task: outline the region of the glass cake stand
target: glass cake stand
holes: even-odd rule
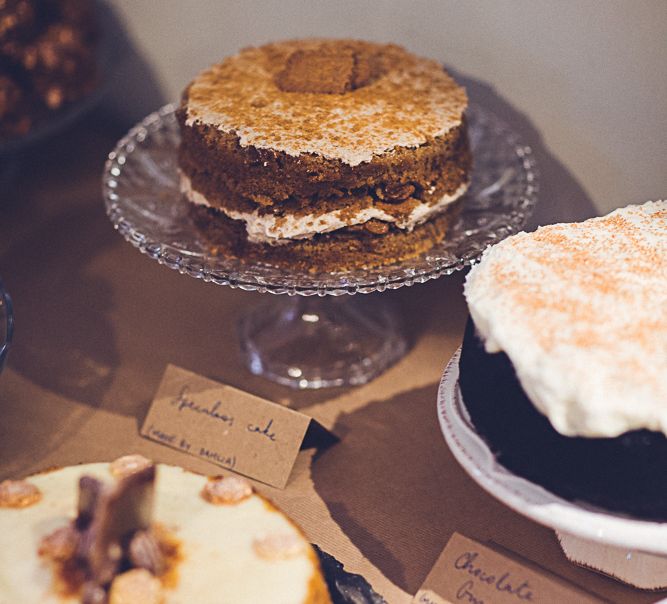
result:
[[[0,280],[0,370],[1,372],[7,357],[13,334],[14,321],[13,317],[12,302],[10,297],[3,285],[2,280]]]
[[[562,549],[569,560],[643,589],[667,589],[667,523],[641,520],[607,511],[585,503],[567,501],[536,484],[511,472],[498,463],[493,453],[471,422],[458,385],[460,348],[447,365],[438,390],[438,416],[441,429],[450,449],[459,463],[475,482],[493,496],[512,509],[536,522],[555,530]]]
[[[461,214],[446,240],[417,258],[376,269],[356,269],[345,272],[313,274],[282,269],[271,265],[211,254],[210,247],[188,218],[188,203],[181,197],[176,157],[180,136],[173,105],[167,105],[144,119],[121,140],[107,158],[103,178],[103,191],[107,213],[117,231],[135,247],[165,266],[204,281],[262,293],[285,294],[244,315],[240,323],[241,351],[251,372],[297,389],[365,384],[401,358],[408,348],[398,315],[381,296],[358,297],[349,294],[381,292],[425,282],[457,271],[477,260],[485,248],[522,229],[536,201],[538,185],[533,153],[508,126],[483,108],[472,106],[468,113],[474,161],[472,180]]]

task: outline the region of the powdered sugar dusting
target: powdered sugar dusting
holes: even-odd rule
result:
[[[297,49],[313,49],[324,43],[332,45],[334,40],[306,40],[282,42],[245,50],[208,69],[196,78],[189,88],[186,124],[203,123],[237,135],[241,145],[272,149],[295,157],[303,153],[313,153],[354,166],[397,147],[417,147],[461,124],[463,112],[467,106],[467,97],[464,89],[456,84],[438,62],[417,57],[395,45],[382,45],[341,39],[340,44],[352,45],[374,55],[381,64],[383,74],[368,85],[344,94],[297,93],[281,91],[273,79],[282,70],[289,56]]]
[[[581,223],[550,225],[530,234],[520,233],[489,249],[467,277],[465,293],[473,320],[490,353],[502,350],[510,357],[525,392],[562,435],[613,437],[630,430],[644,428],[667,433],[667,200],[619,209],[606,216]]]

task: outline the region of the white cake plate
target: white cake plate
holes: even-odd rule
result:
[[[448,363],[439,386],[437,407],[440,426],[446,441],[456,459],[471,477],[484,489],[509,507],[532,520],[555,530],[564,553],[570,561],[610,576],[618,580],[642,589],[656,590],[667,588],[667,523],[662,523],[639,520],[601,510],[587,504],[567,501],[539,486],[510,472],[498,463],[494,455],[472,425],[464,405],[458,382],[460,348]]]

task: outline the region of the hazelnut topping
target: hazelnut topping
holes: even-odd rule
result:
[[[303,550],[303,543],[295,534],[280,534],[274,533],[253,541],[253,548],[256,554],[261,558],[268,561],[275,561],[289,559],[298,556]]]
[[[155,492],[156,466],[138,455],[119,460],[122,471],[137,465],[127,461],[147,461],[147,465],[120,477],[115,481],[104,482],[90,475],[84,475],[79,480],[79,494],[76,518],[66,525],[45,536],[40,542],[38,555],[53,568],[58,594],[80,594],[81,604],[149,604],[162,602],[161,584],[173,584],[175,565],[181,560],[180,543],[167,528],[151,522]]]
[[[210,503],[219,505],[224,504],[234,504],[239,503],[252,495],[253,489],[251,485],[245,479],[235,476],[227,476],[227,477],[210,480],[204,487],[201,494],[204,499]]]
[[[162,591],[160,581],[144,569],[133,569],[115,577],[111,585],[109,596],[109,604],[160,604],[163,600]]]
[[[371,54],[350,46],[322,43],[319,48],[295,50],[288,58],[284,69],[276,77],[276,84],[283,92],[296,92],[334,94],[343,94],[362,87],[370,83],[377,75],[378,70]]]
[[[32,505],[36,503],[41,499],[42,495],[40,491],[36,486],[24,480],[6,480],[0,483],[0,507],[11,508],[24,508]]]
[[[364,228],[368,231],[372,233],[377,235],[381,235],[386,234],[389,230],[389,224],[380,220],[372,219],[365,223],[364,224]]]
[[[117,458],[110,465],[110,473],[116,478],[124,477],[153,465],[153,463],[150,459],[138,454],[132,454]]]
[[[69,524],[45,536],[41,542],[38,551],[39,556],[47,558],[56,561],[65,561],[72,558],[75,554],[79,545],[80,534],[73,524]]]
[[[142,530],[136,532],[132,538],[129,545],[129,559],[133,566],[137,568],[142,568],[147,570],[154,575],[160,575],[164,572],[166,563],[158,540],[150,530]]]

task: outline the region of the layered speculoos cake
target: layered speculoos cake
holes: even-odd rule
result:
[[[468,186],[471,161],[464,113],[468,103],[465,92],[436,62],[414,56],[398,46],[347,40],[298,40],[248,48],[203,72],[186,89],[179,112],[182,140],[179,155],[182,191],[191,203],[192,216],[213,247],[225,254],[310,271],[333,271],[392,263],[424,252],[443,239]]]
[[[667,521],[667,201],[628,207],[582,223],[554,225],[514,236],[489,249],[467,277],[465,292],[471,315],[462,346],[459,381],[464,402],[474,425],[506,468],[569,500],[577,500],[644,519]]]

